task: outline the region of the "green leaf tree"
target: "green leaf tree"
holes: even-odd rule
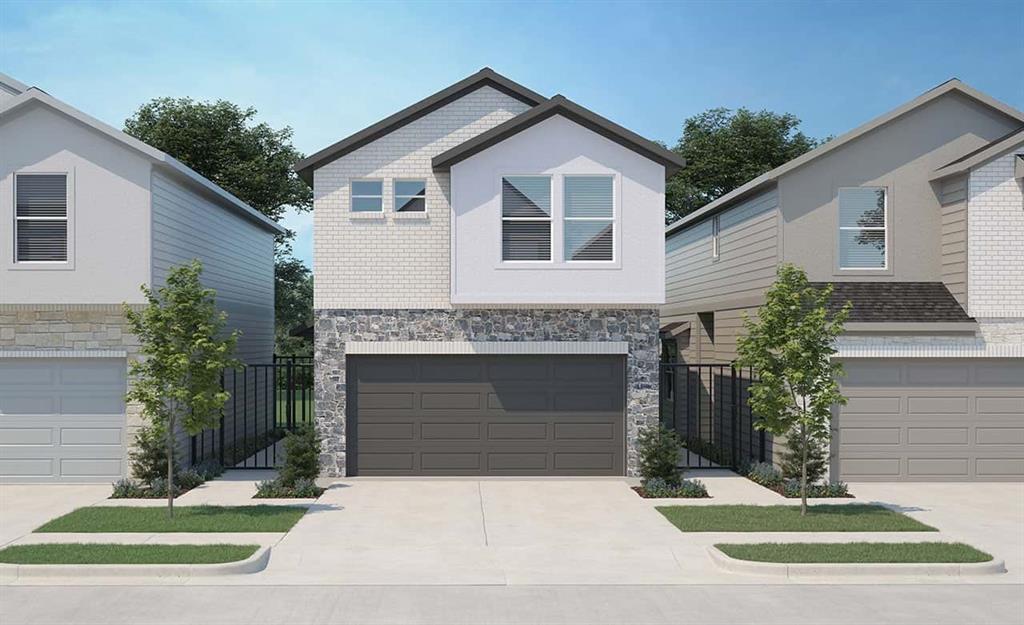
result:
[[[746,336],[739,337],[737,365],[754,369],[759,379],[750,386],[750,406],[758,416],[755,427],[777,436],[789,435],[805,442],[801,456],[801,515],[807,514],[808,450],[812,445],[826,446],[830,439],[832,406],[847,403],[839,390],[837,378],[842,375],[842,365],[831,358],[836,352],[834,342],[841,334],[850,309],[849,303],[831,315],[827,305],[832,292],[832,285],[820,290],[810,284],[803,270],[791,264],[784,264],[779,267],[776,280],[766,293],[766,302],[760,307],[756,319],[745,318]]]
[[[687,166],[666,183],[666,219],[670,224],[762,174],[818,146],[821,142],[799,131],[800,119],[789,113],[781,114],[764,110],[756,112],[743,108],[734,111],[724,108],[713,108],[685,120],[681,137],[673,149],[687,160]]]
[[[128,401],[137,402],[155,430],[164,438],[166,446],[168,513],[173,516],[175,434],[179,427],[192,436],[219,423],[221,410],[230,395],[221,388],[220,376],[223,369],[239,365],[233,357],[238,331],[225,334],[226,314],[215,308],[215,291],[203,287],[200,280],[202,265],[197,259],[170,269],[164,286],[155,291],[146,285],[141,286],[148,305],[138,312],[125,303],[124,311],[130,330],[139,339],[141,359],[130,363],[131,385],[126,397]]]
[[[276,328],[275,353],[281,355],[307,356],[312,355],[312,345],[306,338],[291,336],[291,331],[299,327],[307,327],[313,323],[313,274],[301,261],[294,258],[278,259],[275,275],[275,306]]]

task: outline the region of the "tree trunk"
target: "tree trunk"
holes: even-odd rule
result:
[[[173,420],[169,420],[167,427],[166,454],[167,454],[167,500],[169,517],[173,518],[174,514],[173,505],[174,496],[173,453],[174,445]]]
[[[801,442],[802,446],[801,461],[801,516],[805,516],[807,512],[807,475],[808,447],[809,443],[807,435],[806,425],[801,425]]]

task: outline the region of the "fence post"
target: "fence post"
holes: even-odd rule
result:
[[[731,371],[731,403],[732,437],[733,441],[732,448],[732,460],[733,468],[738,468],[737,453],[737,448],[739,445],[737,410],[738,395],[737,390],[737,380],[736,369],[734,365],[730,365]]]
[[[222,468],[225,468],[225,418],[224,409],[222,405],[221,410],[221,416],[219,432],[219,461]],[[220,376],[220,383],[222,392],[225,391],[225,377],[222,369]]]
[[[288,429],[290,431],[294,431],[294,398],[294,364],[294,360],[289,358],[287,361],[287,382],[286,399],[287,405],[286,409]]]

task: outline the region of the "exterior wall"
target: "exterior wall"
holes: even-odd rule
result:
[[[154,172],[152,176],[153,235],[152,256],[152,284],[156,287],[164,286],[169,268],[197,257],[203,264],[203,285],[217,291],[217,305],[228,314],[227,327],[241,331],[236,355],[245,362],[268,363],[272,360],[274,345],[274,236],[265,229],[229,212],[185,187],[166,174]]]
[[[498,341],[507,342],[562,341],[573,342],[628,341],[626,414],[627,470],[629,475],[637,475],[638,458],[635,446],[638,432],[643,427],[658,423],[658,362],[659,356],[658,315],[656,310],[513,309],[501,310],[319,310],[315,313],[315,351],[316,365],[315,394],[317,428],[323,439],[322,474],[326,476],[343,476],[346,469],[346,344],[351,341]]]
[[[942,215],[936,189],[928,180],[935,169],[1006,134],[1020,125],[1018,121],[998,114],[983,105],[958,94],[949,93],[782,177],[778,185],[783,225],[783,260],[804,267],[811,281],[863,280],[942,281]],[[838,271],[838,217],[837,190],[845,186],[885,186],[889,189],[890,225],[890,270]]]
[[[150,162],[51,108],[31,106],[0,122],[0,221],[4,225],[0,239],[0,304],[113,304],[142,302],[139,286],[150,280]],[[27,265],[14,263],[12,224],[14,220],[14,176],[16,172],[67,172],[71,199],[69,203],[69,262],[65,265]]]
[[[454,218],[451,295],[453,304],[583,304],[614,305],[629,304],[656,305],[664,302],[664,256],[662,249],[664,214],[664,167],[570,120],[556,115],[451,167],[451,194]],[[615,221],[614,261],[584,263],[563,261],[564,217],[562,175],[603,174],[614,176]],[[540,174],[552,176],[552,262],[502,262],[501,177],[508,174]]]
[[[314,171],[314,272],[317,277],[314,308],[449,308],[450,193],[449,174],[433,172],[431,158],[529,109],[528,105],[489,87],[483,87]],[[350,179],[375,178],[384,180],[384,212],[378,215],[353,214],[350,210]],[[427,180],[427,209],[424,215],[394,213],[393,186],[394,179],[411,178]]]
[[[719,215],[719,258],[712,257],[712,220],[708,219],[667,239],[665,243],[666,265],[666,304],[662,309],[662,317],[668,317],[685,312],[712,310],[739,301],[759,301],[774,279],[779,256],[778,217],[778,194],[773,190],[752,198]]]
[[[939,194],[942,214],[941,231],[941,247],[942,281],[965,310],[968,308],[967,231],[968,216],[967,211],[967,179],[965,175],[945,181],[941,184]]]
[[[975,317],[1024,317],[1024,181],[1015,178],[1015,153],[1024,150],[1018,148],[971,171],[968,192],[968,211],[969,313]]]

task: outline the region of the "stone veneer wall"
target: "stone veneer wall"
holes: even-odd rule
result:
[[[638,457],[635,445],[640,428],[658,423],[659,313],[652,309],[565,309],[449,310],[431,309],[409,310],[357,310],[319,309],[315,312],[315,383],[316,423],[323,440],[321,460],[322,476],[345,476],[346,466],[346,341],[497,341],[519,342],[540,341],[624,341],[628,343],[626,409],[627,473],[636,476],[638,471]]]

